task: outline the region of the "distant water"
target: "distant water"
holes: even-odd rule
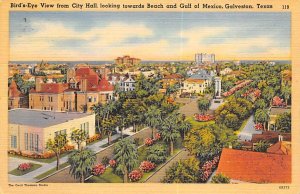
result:
[[[43,61],[51,64],[66,64],[70,66],[73,66],[77,64],[99,65],[109,64],[113,64],[115,62],[113,61]],[[154,63],[184,63],[188,62],[188,63],[193,62],[195,61],[178,61],[174,60],[176,61],[144,61],[140,62],[143,64]],[[42,62],[40,61],[9,61],[9,63],[20,64],[27,64],[32,65],[39,64]],[[240,60],[241,63],[250,64],[256,63],[258,62],[265,61],[263,60]],[[289,60],[269,60],[278,64],[289,64],[292,62]],[[217,62],[221,62],[230,61],[232,60],[224,60],[220,61],[215,61]]]

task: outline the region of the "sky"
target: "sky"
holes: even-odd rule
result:
[[[214,53],[217,60],[290,60],[290,13],[285,12],[269,13],[247,12],[242,13],[224,12],[220,13],[200,12],[10,12],[10,61],[43,60],[56,61],[112,60],[119,56],[128,55],[146,60],[194,60],[195,53]]]

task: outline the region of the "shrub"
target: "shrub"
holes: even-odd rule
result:
[[[161,139],[161,134],[160,133],[156,133],[154,138],[155,138],[156,141]]]
[[[146,146],[150,146],[153,145],[154,141],[150,138],[146,138],[145,140],[145,144]]]
[[[101,135],[100,134],[96,134],[86,140],[87,145],[88,144],[95,141],[100,139],[101,137]]]
[[[129,173],[129,178],[131,182],[135,182],[140,180],[141,179],[143,175],[142,171],[138,170],[133,170],[133,171]]]
[[[105,155],[102,159],[102,164],[106,166],[109,164],[109,158],[106,156]]]
[[[159,144],[155,144],[157,145],[154,145],[148,148],[147,153],[147,160],[153,163],[158,164],[165,162],[167,157],[167,151],[166,146]]]
[[[116,167],[116,161],[113,159],[112,158],[109,162],[109,164],[112,168]]]
[[[29,163],[23,163],[19,165],[18,168],[19,170],[24,171],[29,170],[31,168],[31,164]]]
[[[263,130],[264,127],[262,123],[259,123],[255,124],[255,130]]]
[[[65,145],[63,149],[64,152],[74,150],[75,147],[72,145]]]
[[[226,176],[221,173],[219,174],[218,174],[212,177],[212,183],[230,183],[230,178]]]
[[[48,152],[44,152],[41,156],[41,158],[46,159],[51,158],[55,156],[55,153],[51,151],[46,151]]]
[[[219,160],[219,156],[215,156],[213,159],[205,162],[200,170],[200,179],[202,182],[206,182],[209,178],[212,173],[216,168]]]
[[[156,167],[154,163],[148,161],[145,161],[141,162],[141,163],[139,167],[140,170],[144,172],[149,172],[155,168]]]
[[[96,176],[100,175],[104,173],[106,168],[105,167],[104,165],[100,163],[101,164],[98,164],[92,168],[92,174]]]

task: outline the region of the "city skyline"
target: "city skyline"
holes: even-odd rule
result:
[[[193,60],[195,53],[214,53],[217,60],[290,60],[290,13],[204,13],[182,12],[126,12],[122,13],[114,12],[10,12],[10,61],[43,60],[58,60],[62,61],[87,60],[112,60],[118,56],[128,54],[146,60]]]

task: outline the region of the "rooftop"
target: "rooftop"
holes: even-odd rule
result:
[[[8,111],[9,115],[9,124],[15,124],[31,126],[44,128],[47,127],[67,122],[71,120],[72,120],[85,117],[90,115],[92,115],[87,113],[71,112],[63,112],[45,111],[41,110],[25,109],[13,109]]]
[[[291,155],[284,155],[256,152],[239,150],[224,148],[221,156],[217,171],[217,173],[222,173],[234,180],[239,180],[247,182],[262,183],[291,183]]]

